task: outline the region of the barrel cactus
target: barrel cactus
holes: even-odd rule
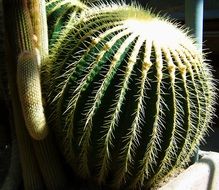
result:
[[[142,187],[151,187],[173,172],[186,166],[206,133],[212,120],[215,98],[215,87],[210,67],[201,53],[197,49],[194,40],[187,35],[186,31],[168,19],[155,14],[136,5],[113,4],[109,5],[99,5],[84,11],[74,22],[69,21],[67,27],[51,49],[50,59],[43,69],[50,79],[44,84],[45,96],[50,127],[52,128],[65,158],[77,175],[100,186],[115,189],[138,189]]]

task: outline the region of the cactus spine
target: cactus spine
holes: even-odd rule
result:
[[[59,38],[51,52],[51,61],[48,67],[52,82],[49,88],[48,99],[50,110],[51,123],[55,123],[53,127],[66,158],[77,174],[86,179],[92,179],[99,184],[105,185],[109,184],[115,189],[147,187],[153,185],[172,172],[187,165],[196,148],[203,138],[211,122],[215,99],[215,89],[210,67],[205,61],[204,56],[198,52],[192,39],[188,37],[185,31],[166,19],[135,6],[119,5],[112,5],[95,7],[88,10],[73,24],[69,22],[63,36]]]

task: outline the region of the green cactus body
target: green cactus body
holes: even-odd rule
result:
[[[59,38],[60,34],[64,27],[63,26],[67,25],[70,20],[71,23],[74,22],[83,10],[87,8],[87,6],[78,0],[51,0],[53,1],[49,1],[46,5],[47,15],[47,21],[49,30],[48,31],[49,39],[51,39],[50,44],[51,45]]]
[[[93,179],[97,184],[108,185],[114,189],[135,188],[153,185],[173,171],[188,164],[192,155],[206,132],[211,121],[215,95],[215,89],[210,69],[203,57],[196,48],[194,41],[186,35],[186,32],[167,20],[150,12],[134,6],[119,5],[93,7],[82,15],[72,27],[65,28],[65,35],[58,40],[52,51],[51,62],[47,68],[51,77],[51,83],[48,91],[51,123],[60,143],[61,148],[68,162],[79,176],[88,179]]]

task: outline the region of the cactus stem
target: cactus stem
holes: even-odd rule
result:
[[[48,129],[46,123],[46,119],[44,113],[44,107],[43,109],[40,81],[39,75],[40,77],[37,61],[36,55],[29,52],[24,52],[19,56],[18,60],[17,71],[17,82],[20,99],[22,103],[22,107],[23,113],[25,117],[25,122],[29,133],[33,138],[38,140],[42,139],[46,137],[48,133]]]

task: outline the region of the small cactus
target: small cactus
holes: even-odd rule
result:
[[[197,49],[194,40],[188,36],[185,31],[167,19],[136,6],[111,4],[113,5],[100,5],[85,11],[74,23],[69,22],[64,31],[65,35],[59,37],[52,50],[50,63],[45,67],[50,78],[49,86],[43,87],[47,90],[50,125],[54,130],[64,155],[76,174],[86,179],[91,179],[95,183],[117,189],[148,187],[152,186],[173,171],[186,166],[206,133],[211,122],[214,109],[215,95],[215,88],[210,66],[206,62],[205,58]]]

